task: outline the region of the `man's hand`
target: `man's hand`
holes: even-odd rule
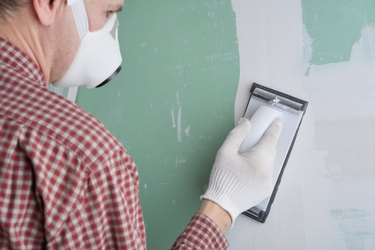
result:
[[[232,224],[238,215],[244,211],[257,204],[267,197],[271,195],[272,189],[273,163],[276,151],[276,147],[278,139],[282,130],[282,122],[278,119],[273,122],[256,145],[247,151],[241,154],[238,152],[241,144],[250,131],[251,134],[249,119],[241,119],[239,123],[230,133],[217,153],[214,165],[211,174],[208,189],[200,198],[212,201],[228,212],[231,218]],[[205,202],[203,199],[202,208]]]

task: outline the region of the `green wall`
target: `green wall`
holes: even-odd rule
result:
[[[194,213],[199,209],[199,197],[203,192],[206,185],[216,152],[227,134],[234,124],[234,102],[239,78],[239,58],[236,38],[235,19],[230,0],[187,0],[163,1],[127,0],[123,12],[119,15],[120,23],[120,38],[124,60],[123,69],[119,76],[107,86],[93,90],[81,89],[76,102],[103,122],[114,135],[123,143],[135,160],[140,174],[141,200],[145,217],[148,247],[152,249],[167,249],[185,227]]]
[[[308,33],[312,40],[312,55],[310,63],[318,65],[330,63],[334,63],[349,60],[351,54],[352,46],[360,39],[362,27],[366,25],[375,25],[375,0],[302,0],[303,14],[303,21]]]
[[[124,60],[123,70],[117,78],[107,86],[93,90],[81,88],[76,102],[104,123],[108,128],[127,148],[137,164],[140,175],[141,200],[145,217],[148,245],[149,249],[167,249],[185,227],[191,217],[199,207],[199,197],[205,189],[216,152],[226,135],[233,126],[235,97],[239,78],[239,64],[238,45],[236,39],[236,19],[232,9],[231,0],[187,0],[161,1],[127,0],[124,10],[119,16],[120,22],[120,38]],[[302,0],[303,20],[308,33],[312,40],[312,51],[311,64],[323,64],[340,62],[349,60],[353,44],[359,40],[363,25],[375,25],[375,0]]]

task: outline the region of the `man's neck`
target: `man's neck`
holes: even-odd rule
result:
[[[0,27],[0,36],[11,43],[18,48],[27,54],[43,71],[45,63],[45,61],[43,58],[43,52],[39,42],[36,38],[37,37],[33,29],[26,29],[23,27],[31,27],[22,23],[22,18],[10,17],[5,19],[1,19],[2,24]],[[49,79],[49,75],[44,72],[44,79]],[[45,82],[46,86],[49,82]]]

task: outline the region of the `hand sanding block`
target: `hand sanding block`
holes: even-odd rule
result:
[[[273,177],[274,186],[272,194],[260,203],[244,212],[243,214],[260,222],[264,223],[269,213],[274,200],[285,168],[293,147],[298,131],[304,115],[307,108],[308,102],[253,82],[250,92],[250,98],[245,112],[244,117],[250,120],[251,125],[251,129],[249,134],[242,143],[239,151],[240,153],[249,149],[254,146],[261,137],[270,124],[276,119],[282,119],[283,127],[277,146],[276,154],[274,162],[274,179]]]

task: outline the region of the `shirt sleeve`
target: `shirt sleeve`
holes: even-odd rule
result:
[[[224,235],[218,227],[215,222],[205,215],[200,213],[196,213],[191,220],[189,224],[183,232],[177,239],[173,246],[172,246],[171,250],[192,250],[215,249],[219,250],[228,248],[228,243]]]

